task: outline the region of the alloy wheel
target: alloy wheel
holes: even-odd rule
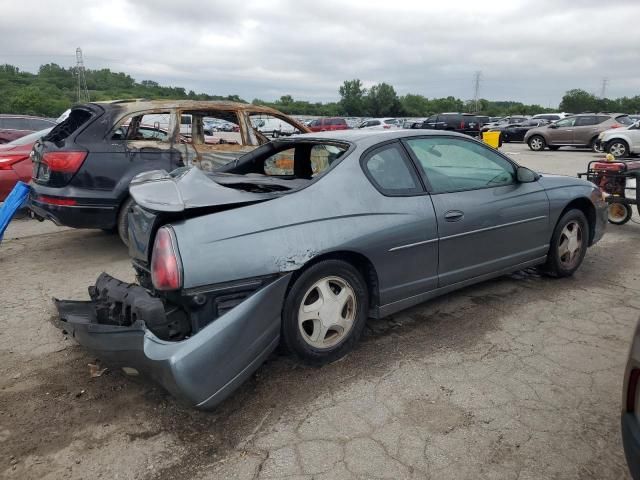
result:
[[[312,347],[320,349],[330,348],[341,342],[348,334],[352,328],[357,314],[357,303],[355,291],[347,281],[337,276],[323,277],[313,284],[307,291],[304,296],[298,311],[298,324],[302,338]]]
[[[609,151],[613,156],[617,158],[622,157],[626,155],[626,146],[623,144],[619,142],[615,142],[609,147]]]
[[[563,228],[558,245],[558,255],[560,262],[565,268],[569,269],[574,267],[576,262],[580,260],[580,253],[582,248],[583,234],[580,224],[576,221],[571,221]]]
[[[543,149],[544,147],[543,141],[539,137],[535,137],[531,139],[529,143],[531,147],[534,151],[538,151]]]

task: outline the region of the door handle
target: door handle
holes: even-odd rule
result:
[[[455,222],[461,220],[465,214],[461,211],[457,210],[451,210],[447,212],[446,212],[444,216],[445,220],[449,222]]]

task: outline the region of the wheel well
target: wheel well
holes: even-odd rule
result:
[[[344,261],[355,267],[361,274],[366,283],[369,294],[369,307],[372,308],[379,306],[379,284],[377,272],[371,261],[365,256],[359,253],[350,251],[337,251],[319,255],[308,262],[293,275],[289,284],[289,289],[302,272],[311,266],[325,260],[331,259]]]
[[[564,209],[561,213],[559,217],[560,218],[568,211],[572,209],[577,209],[582,211],[587,219],[589,228],[589,244],[590,246],[595,235],[596,215],[595,208],[589,199],[583,197],[572,200]]]
[[[628,142],[623,138],[617,137],[615,137],[611,139],[606,141],[606,144],[609,145],[616,141],[623,143],[629,148],[629,142]]]

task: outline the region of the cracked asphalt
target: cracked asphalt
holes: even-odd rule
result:
[[[528,270],[461,290],[382,320],[370,321],[365,337],[354,353],[324,368],[301,367],[287,356],[275,354],[232,396],[211,413],[186,408],[153,384],[108,369],[101,377],[91,377],[88,365],[98,362],[53,326],[51,297],[86,299],[86,288],[103,271],[133,281],[127,253],[115,235],[59,228],[22,219],[11,224],[0,251],[0,477],[15,479],[353,479],[628,479],[619,433],[619,411],[623,370],[633,330],[640,313],[640,225],[633,223],[620,227],[610,226],[604,240],[588,252],[584,264],[572,279],[553,280]],[[547,172],[576,175],[595,156],[591,152],[571,150],[534,154],[521,144],[507,144],[502,149],[523,164]]]

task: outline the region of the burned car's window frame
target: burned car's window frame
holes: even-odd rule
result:
[[[142,141],[167,143],[171,144],[176,143],[175,129],[174,126],[175,122],[174,115],[171,109],[159,109],[155,110],[143,110],[129,113],[119,118],[107,132],[105,136],[105,140],[111,142],[119,142]],[[131,123],[136,117],[143,117],[146,115],[168,115],[169,119],[166,130],[166,139],[152,139],[148,138],[142,139],[131,139],[132,132]],[[129,122],[124,138],[113,138],[119,128],[121,128]],[[138,121],[137,127],[154,127]]]

